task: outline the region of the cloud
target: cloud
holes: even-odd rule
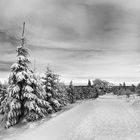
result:
[[[137,72],[139,61],[140,45],[139,38],[139,25],[140,21],[139,10],[139,1],[137,0],[132,1],[128,0],[119,0],[117,1],[107,0],[42,0],[0,0],[0,61],[1,71],[8,71],[9,65],[16,60],[16,46],[20,43],[20,39],[22,27],[22,22],[26,20],[26,30],[25,34],[27,39],[27,45],[31,51],[31,59],[32,61],[36,60],[38,71],[43,72],[48,62],[55,71],[64,76],[65,79],[70,80],[75,77],[76,82],[89,77],[115,77],[115,75],[126,76],[130,75],[135,78],[132,81],[138,76]],[[118,81],[122,80],[118,77]],[[80,80],[77,76],[82,78]]]
[[[16,45],[19,40],[18,38],[17,38],[13,35],[8,34],[8,32],[4,31],[0,31],[0,42],[3,43],[9,43],[14,46],[15,45]]]
[[[2,72],[6,72],[10,70],[10,66],[11,66],[13,62],[7,61],[0,61],[0,71]]]

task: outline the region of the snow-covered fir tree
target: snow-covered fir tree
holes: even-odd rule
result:
[[[28,58],[28,50],[29,49],[25,48],[24,41],[24,30],[25,24],[24,22],[23,27],[22,42],[20,46],[17,47],[17,61],[11,66],[11,70],[12,72],[9,78],[8,95],[6,99],[5,98],[6,103],[4,106],[5,111],[4,112],[4,117],[3,119],[5,123],[5,127],[8,128],[24,120],[25,121],[33,121],[39,119],[43,117],[49,112],[53,109],[51,107],[49,103],[50,102],[45,101],[45,93],[41,86],[41,85],[37,80],[32,70],[29,69],[28,65],[30,62]]]
[[[52,107],[54,112],[55,112],[61,109],[61,105],[59,101],[58,102],[59,96],[57,86],[59,80],[58,75],[53,73],[52,70],[51,71],[49,67],[47,67],[47,69],[43,77],[42,76],[43,86],[46,92],[46,100],[50,103]]]
[[[90,80],[88,80],[88,87],[91,87],[92,85]]]
[[[57,100],[60,102],[61,106],[67,106],[65,105],[69,104],[69,99],[67,90],[67,86],[62,82],[58,82],[57,85]]]
[[[74,90],[73,82],[71,81],[68,88],[68,94],[70,102],[71,103],[75,103],[76,101],[76,96]]]

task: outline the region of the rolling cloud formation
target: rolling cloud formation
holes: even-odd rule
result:
[[[86,83],[87,79],[100,78],[108,80],[116,83],[126,81],[129,83],[138,83],[140,80],[139,66],[140,62],[139,56],[140,52],[140,4],[139,0],[88,0],[16,0],[0,0],[0,72],[0,77],[4,78],[8,76],[10,70],[10,66],[15,60],[15,51],[16,47],[19,43],[21,32],[22,22],[26,21],[26,32],[27,44],[31,52],[31,57],[32,63],[35,59],[37,69],[41,74],[45,69],[48,63],[55,72],[61,75],[66,82],[73,80],[77,83]]]

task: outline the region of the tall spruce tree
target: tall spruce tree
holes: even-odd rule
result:
[[[28,58],[29,53],[27,48],[25,48],[25,45],[24,40],[25,42],[24,36],[25,22],[23,25],[23,30],[22,34],[21,45],[17,47],[17,61],[11,66],[11,70],[12,72],[9,78],[8,95],[6,99],[6,103],[4,106],[5,110],[4,117],[5,127],[8,128],[18,123],[22,120],[27,121],[33,121],[39,119],[43,117],[52,109],[49,103],[50,102],[45,101],[45,95],[43,89],[42,89],[40,84],[37,80],[32,70],[29,69],[28,64],[30,62]]]
[[[71,81],[69,85],[68,92],[69,97],[70,101],[70,103],[75,103],[76,101],[76,96],[74,90],[73,82]]]
[[[89,87],[93,86],[91,84],[91,82],[92,81],[88,80],[88,87]]]
[[[62,82],[58,82],[57,85],[57,100],[60,102],[61,106],[66,106],[69,102],[68,94],[67,90],[67,86],[63,83]]]
[[[126,90],[126,84],[127,83],[123,82],[123,89]]]
[[[61,109],[61,105],[59,101],[58,102],[59,97],[58,93],[58,89],[57,87],[59,79],[57,74],[54,74],[50,68],[48,66],[46,70],[46,71],[43,77],[42,76],[43,86],[46,92],[46,100],[50,103],[52,107],[54,112],[55,112]]]

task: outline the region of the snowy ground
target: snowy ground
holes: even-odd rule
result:
[[[112,95],[105,95],[96,100],[91,100],[85,101],[81,104],[78,105],[70,110],[63,113],[54,118],[49,121],[47,121],[37,127],[28,130],[18,134],[14,134],[8,137],[4,138],[4,140],[140,140],[140,112],[136,111],[134,107],[124,100]]]
[[[4,129],[4,124],[1,124],[0,129],[0,140],[6,140],[8,138],[9,140],[9,138],[18,134],[18,135],[23,133],[24,132],[28,130],[29,131],[38,127],[46,122],[59,115],[63,113],[64,112],[65,112],[79,104],[83,102],[83,100],[78,100],[76,103],[72,104],[70,104],[62,108],[62,110],[55,113],[49,115],[45,118],[39,121],[32,122],[25,124],[19,124],[15,126],[10,128],[11,129]],[[0,122],[2,118],[2,115],[0,115]]]

